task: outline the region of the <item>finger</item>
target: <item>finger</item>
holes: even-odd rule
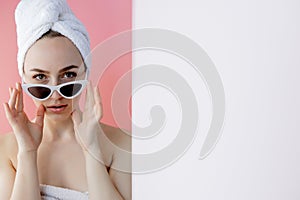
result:
[[[98,109],[98,113],[97,114],[99,119],[101,119],[102,115],[102,102],[100,94],[98,87],[97,85],[94,89],[94,94],[95,104],[96,104]]]
[[[89,101],[90,105],[94,105],[95,102],[94,97],[94,91],[92,85],[92,84],[93,83],[89,82],[88,90],[89,88],[88,92],[89,90]]]
[[[44,117],[45,109],[43,105],[41,104],[38,108],[36,116],[35,123],[41,126],[43,126]]]
[[[6,117],[8,121],[12,128],[16,127],[15,126],[15,120],[13,118],[13,114],[10,109],[8,103],[3,103],[4,108]]]
[[[94,86],[94,97],[95,103],[99,104],[97,103],[101,104],[102,103],[101,100],[102,102],[100,94],[98,87],[97,85],[95,88]]]
[[[92,86],[90,80],[87,87],[86,101],[85,104],[85,110],[89,110],[87,109],[90,108],[94,105],[94,96]]]
[[[77,127],[77,125],[81,123],[81,116],[77,109],[75,109],[72,113],[72,120],[75,127]]]
[[[11,120],[13,115],[8,104],[9,103],[3,103],[5,114],[7,119],[11,122]]]
[[[23,95],[22,88],[19,82],[18,84],[17,82],[16,86],[19,94],[17,100],[16,108],[17,112],[19,112],[23,111]]]
[[[16,89],[14,88],[13,87],[12,92],[10,96],[9,103],[8,102],[10,109],[15,109],[16,101],[16,100],[18,93]]]
[[[9,92],[10,96],[12,93],[12,89],[13,88],[9,87]]]

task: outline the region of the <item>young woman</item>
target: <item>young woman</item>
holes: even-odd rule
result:
[[[0,199],[22,200],[27,199],[33,200],[42,199],[93,199],[98,200],[131,199],[131,174],[127,172],[131,165],[131,157],[126,154],[121,154],[115,146],[131,152],[131,138],[120,129],[109,126],[99,122],[102,116],[101,98],[97,87],[93,87],[87,79],[89,71],[89,64],[84,58],[88,53],[89,46],[84,28],[78,34],[78,20],[73,16],[64,0],[26,0],[21,2],[16,11],[16,20],[18,35],[18,61],[20,74],[22,78],[22,82],[9,89],[10,97],[9,102],[4,104],[5,113],[12,128],[12,133],[0,136]],[[43,13],[59,15],[54,21],[51,17],[51,26],[48,26],[49,22],[37,22],[43,31],[27,31],[27,37],[25,31],[35,26],[30,21],[31,26],[27,26],[21,23],[22,19],[18,19],[18,15],[22,17],[21,11],[31,9],[38,12],[33,16],[43,18]],[[23,90],[32,97],[37,109],[36,118],[31,122],[24,111],[23,100]],[[79,105],[80,94],[86,87],[86,97],[84,110],[80,112]],[[48,10],[41,12],[37,7],[46,5]],[[60,23],[67,19],[73,22]],[[124,171],[119,170],[120,166],[124,166]],[[22,42],[31,40],[32,44]],[[74,28],[74,20],[77,28]],[[35,35],[31,33],[40,33]]]

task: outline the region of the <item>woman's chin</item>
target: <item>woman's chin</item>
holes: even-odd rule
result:
[[[66,120],[71,117],[71,111],[67,110],[61,111],[57,110],[59,111],[55,110],[46,110],[45,114],[47,119],[49,119],[57,121],[62,121]]]

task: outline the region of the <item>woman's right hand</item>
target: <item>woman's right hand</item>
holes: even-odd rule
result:
[[[10,89],[10,98],[8,103],[4,103],[4,109],[8,120],[12,128],[16,138],[18,145],[19,153],[26,152],[37,151],[42,139],[43,133],[43,128],[44,114],[45,110],[43,106],[44,105],[40,105],[37,111],[36,117],[34,122],[31,122],[24,111],[23,106],[23,97],[22,88],[20,83],[16,83],[16,88]]]

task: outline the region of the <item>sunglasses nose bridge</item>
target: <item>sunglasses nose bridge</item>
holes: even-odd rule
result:
[[[56,90],[54,90],[50,96],[50,98],[54,99],[58,99],[63,98],[60,93]]]
[[[63,98],[63,97],[59,91],[60,88],[56,86],[52,86],[52,91],[49,97],[50,98],[54,99],[58,99]]]

